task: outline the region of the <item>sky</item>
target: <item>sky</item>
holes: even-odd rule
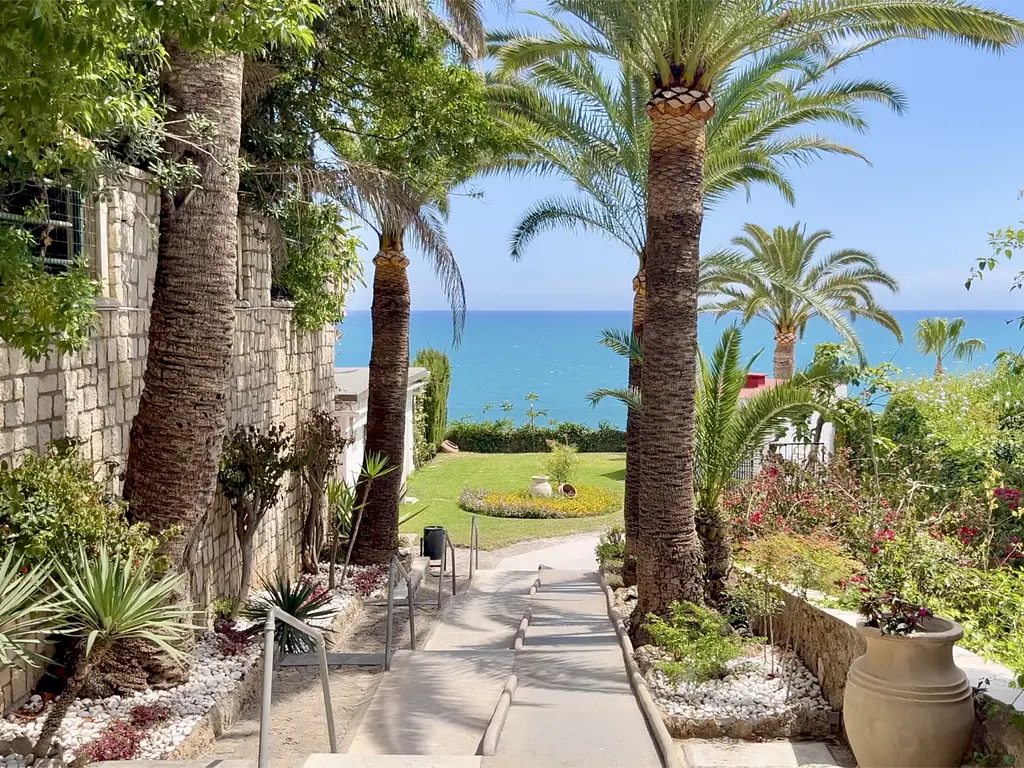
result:
[[[964,282],[975,257],[989,254],[987,233],[1024,220],[1024,49],[998,55],[936,41],[901,41],[869,52],[840,71],[841,77],[884,79],[902,88],[910,105],[902,116],[876,106],[864,107],[871,129],[863,135],[828,126],[821,127],[830,137],[853,144],[872,164],[854,158],[832,157],[789,171],[798,199],[792,207],[770,189],[754,188],[749,200],[741,191],[705,215],[701,245],[702,253],[728,243],[748,221],[770,228],[802,221],[811,229],[831,229],[834,247],[855,247],[872,252],[901,283],[900,294],[877,296],[890,309],[1006,309],[1024,305],[1024,296],[1008,293],[1009,277],[1024,266],[1006,267],[965,291]],[[636,259],[621,246],[598,236],[554,231],[535,240],[519,264],[508,257],[508,236],[525,208],[542,197],[573,192],[570,184],[549,178],[475,180],[471,186],[483,196],[455,196],[446,231],[462,272],[470,310],[568,310],[629,309]],[[448,307],[427,262],[411,252],[410,279],[413,311]],[[1024,18],[1024,0],[988,3],[989,7]],[[522,26],[517,16],[492,11],[488,27]],[[369,309],[372,292],[361,286],[349,302],[350,310]],[[534,0],[516,0],[516,10],[544,8]],[[373,231],[363,226],[360,233],[367,243],[376,243]],[[367,254],[367,283],[372,268]]]

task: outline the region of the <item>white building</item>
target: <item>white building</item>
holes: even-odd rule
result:
[[[369,369],[365,367],[335,367],[335,413],[352,442],[346,449],[341,468],[342,477],[348,485],[353,485],[358,478],[364,453],[369,389]],[[402,471],[403,484],[414,469],[413,450],[413,398],[424,389],[429,375],[426,368],[410,367],[405,412],[405,452]]]

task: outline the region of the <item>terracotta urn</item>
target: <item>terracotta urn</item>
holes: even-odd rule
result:
[[[843,715],[848,740],[860,768],[940,768],[960,766],[971,739],[974,722],[973,691],[965,673],[953,663],[953,646],[963,635],[963,628],[954,621],[928,616],[911,636],[883,635],[879,629],[863,626],[858,627],[866,642],[867,651],[850,665],[844,694]]]
[[[530,491],[531,495],[539,497],[550,497],[553,491],[548,476],[533,476]]]

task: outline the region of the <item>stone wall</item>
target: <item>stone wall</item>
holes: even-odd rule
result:
[[[772,618],[776,641],[782,643],[788,640],[810,671],[816,674],[824,696],[835,709],[842,711],[847,672],[852,661],[866,652],[866,645],[856,628],[858,615],[850,611],[821,608],[783,589],[778,590],[786,605]],[[976,688],[975,700],[976,720],[974,748],[980,752],[1011,755],[1019,766],[1024,758],[1024,733],[1012,721],[1019,721],[1023,713],[1017,706],[1020,690],[1010,685],[1014,675],[1009,669],[986,661],[966,649],[955,647],[954,660]]]
[[[109,461],[123,469],[126,462],[131,422],[138,408],[148,347],[149,310],[156,265],[159,204],[146,175],[132,170],[119,188],[88,205],[87,220],[95,235],[94,271],[101,284],[98,321],[89,345],[81,351],[30,363],[16,350],[0,345],[0,461],[17,462],[27,451],[42,450],[52,438],[71,437],[82,439],[82,454],[99,469]],[[239,220],[238,303],[232,368],[231,425],[283,423],[292,432],[312,408],[333,408],[334,330],[311,333],[296,328],[290,307],[273,305],[270,296],[270,251],[264,223],[252,217]],[[296,575],[306,495],[297,477],[288,476],[279,506],[265,518],[255,540],[255,576]],[[235,591],[240,567],[230,511],[220,496],[206,519],[199,549],[198,595],[204,604]],[[38,676],[31,670],[0,668],[0,712],[7,709],[29,690]],[[121,482],[114,472],[112,486]]]

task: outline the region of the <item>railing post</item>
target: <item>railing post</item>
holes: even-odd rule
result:
[[[410,629],[410,644],[411,650],[416,650],[416,638],[414,610],[414,599],[412,577],[409,573],[406,578],[408,604]]]
[[[452,566],[451,570],[452,582],[452,597],[454,598],[457,592],[456,581],[456,554],[454,545],[448,537],[446,530],[445,535],[445,542],[447,547],[450,548],[452,559]]]
[[[269,764],[270,732],[270,718],[273,678],[274,640],[276,617],[276,610],[272,605],[267,612],[264,629],[264,654],[262,698],[258,755],[258,768],[268,768]]]
[[[337,741],[329,681],[329,672],[326,648],[326,643],[322,635],[316,642],[318,648],[324,700],[330,747],[332,753],[338,753]]]
[[[447,538],[447,533],[445,530],[445,542],[442,547],[442,555],[439,573],[438,595],[437,602],[437,608],[440,612],[443,602],[443,597],[444,575],[447,552],[446,542]]]
[[[392,627],[393,622],[394,590],[395,574],[394,557],[389,566],[389,572],[386,626],[385,633],[385,647],[384,670],[389,672],[391,661],[392,643],[393,641],[392,636],[393,632]]]

